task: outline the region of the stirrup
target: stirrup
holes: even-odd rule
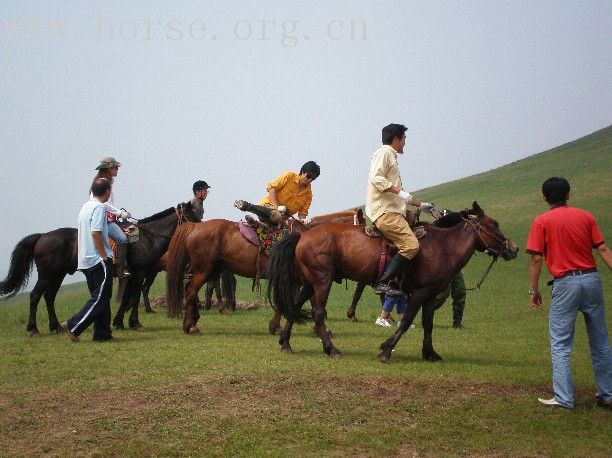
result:
[[[404,295],[404,292],[400,290],[394,288],[387,283],[379,283],[375,285],[375,293],[378,294],[383,294],[391,296],[399,296]]]

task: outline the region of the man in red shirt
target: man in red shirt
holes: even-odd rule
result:
[[[593,216],[586,211],[567,205],[570,189],[568,181],[562,178],[551,177],[542,184],[543,197],[550,207],[549,211],[540,215],[533,221],[525,250],[531,255],[529,292],[533,308],[542,308],[542,297],[538,289],[538,285],[543,259],[554,278],[550,309],[549,328],[553,373],[552,377],[554,395],[552,399],[538,399],[542,404],[570,408],[574,408],[574,396],[570,362],[577,311],[584,313],[595,380],[597,385],[597,405],[608,408],[612,408],[612,357],[605,317],[602,285],[591,250],[596,249],[607,266],[612,269],[612,251],[608,248]]]

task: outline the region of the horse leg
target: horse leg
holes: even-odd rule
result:
[[[213,288],[216,294],[217,303],[217,307],[220,314],[225,312],[225,305],[224,305],[222,292],[220,276],[217,276],[214,280],[214,288]]]
[[[395,347],[402,336],[410,327],[420,307],[419,296],[420,290],[411,295],[406,311],[396,332],[391,337],[381,344],[380,349],[381,351],[378,356],[379,361],[387,363],[391,357],[392,351]]]
[[[346,314],[347,318],[354,322],[359,321],[355,315],[356,307],[361,297],[363,292],[366,285],[364,282],[359,282],[356,287],[352,300],[351,304],[347,310]]]
[[[142,287],[143,306],[146,313],[157,313],[152,308],[150,304],[149,295],[150,289],[156,278],[158,272],[154,272],[154,273],[145,277]]]
[[[123,321],[124,317],[128,304],[128,296],[127,291],[133,286],[130,286],[134,283],[135,279],[129,277],[122,280],[126,282],[124,289],[123,294],[121,298],[120,303],[114,318],[113,317],[112,323],[113,327],[117,330],[124,330],[125,328]]]
[[[325,328],[325,307],[331,286],[331,280],[325,280],[314,287],[314,300],[312,303],[312,316],[315,322],[315,330],[322,342],[324,352],[331,357],[341,356],[342,354],[333,344],[331,338],[331,333]]]
[[[291,354],[293,351],[290,345],[290,339],[293,323],[292,319],[287,321],[285,328],[280,332],[279,343],[281,346],[281,350],[282,352]]]
[[[235,295],[236,285],[236,280],[234,274],[227,270],[223,272],[221,277],[222,281],[222,290],[225,297],[226,304],[232,312],[236,310],[236,299]]]
[[[205,295],[205,303],[203,307],[206,310],[210,310],[212,306],[212,298],[214,290],[214,282],[211,278],[206,284]]]
[[[128,322],[130,329],[138,331],[144,331],[145,329],[143,325],[139,321],[139,314],[138,307],[140,299],[141,286],[146,279],[138,277],[133,284],[127,295],[127,306],[131,308],[130,316]]]
[[[433,347],[432,336],[433,326],[435,294],[433,294],[423,307],[422,312],[422,323],[424,334],[422,352],[422,358],[427,361],[436,362],[442,361],[442,357],[436,353]]]
[[[30,294],[30,309],[28,322],[26,331],[27,330],[31,337],[40,336],[40,333],[37,327],[36,320],[37,307],[41,297],[46,290],[47,286],[47,282],[42,280],[39,278],[36,284]]]
[[[282,326],[281,325],[281,316],[282,316],[278,311],[274,311],[274,315],[270,321],[269,322],[269,334],[273,335],[276,334],[280,334],[283,330]]]
[[[185,314],[183,321],[183,329],[186,334],[199,334],[200,331],[197,325],[200,315],[198,308],[198,296],[197,294],[199,290],[205,283],[210,272],[210,268],[201,272],[194,272],[193,276],[189,281],[186,286]]]
[[[64,274],[56,278],[55,278],[48,283],[44,296],[48,314],[49,321],[48,325],[51,333],[60,333],[64,330],[61,327],[55,311],[54,304],[55,299],[58,291],[65,276]]]

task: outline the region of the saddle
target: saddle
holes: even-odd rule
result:
[[[380,238],[381,242],[378,267],[378,278],[380,278],[383,274],[390,257],[390,251],[396,248],[395,244],[381,233],[374,224],[364,226],[364,231],[367,236],[371,238]],[[407,211],[406,214],[406,218],[412,231],[418,239],[423,238],[427,233],[424,226],[419,222],[420,210],[418,208],[415,212]]]
[[[263,251],[268,257],[271,253],[272,244],[284,238],[290,231],[286,228],[271,228],[266,224],[256,220],[249,215],[245,215],[245,221],[239,221],[239,231],[244,238],[252,244],[258,247],[259,251]]]

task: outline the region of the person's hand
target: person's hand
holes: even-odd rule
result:
[[[306,225],[310,224],[311,220],[309,217],[303,217],[305,218],[301,219],[302,224]]]
[[[286,206],[281,205],[280,204],[277,208],[278,211],[283,214],[286,212]]]
[[[123,209],[121,209],[119,215],[117,216],[121,219],[125,220],[131,216],[130,213]]]
[[[411,203],[413,199],[413,196],[409,193],[403,190],[400,190],[397,195],[403,200],[409,203]]]
[[[542,297],[539,291],[537,290],[530,290],[529,292],[530,296],[530,300],[532,307],[532,308],[539,309],[542,307]]]
[[[421,202],[420,206],[418,207],[422,210],[421,211],[425,213],[433,216],[432,211],[435,207],[434,204],[426,202]]]

